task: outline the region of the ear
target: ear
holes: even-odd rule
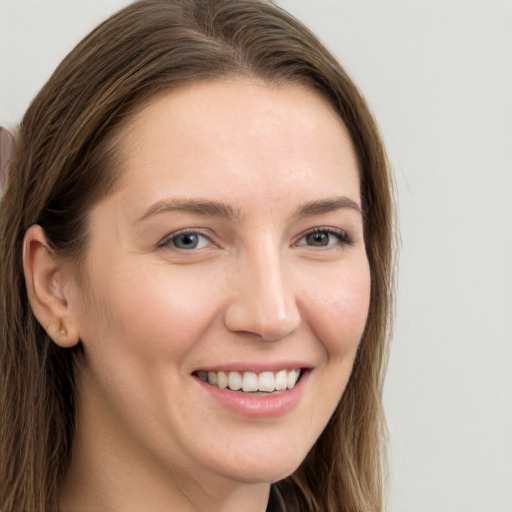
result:
[[[71,313],[67,297],[67,290],[66,273],[62,262],[56,256],[49,244],[42,228],[38,225],[33,225],[26,232],[23,244],[23,266],[29,303],[34,314],[39,322],[56,344],[64,348],[68,348],[78,344],[79,336],[76,323]]]

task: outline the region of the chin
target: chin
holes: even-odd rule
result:
[[[306,457],[307,452],[303,452],[284,453],[281,451],[278,453],[270,453],[266,456],[262,454],[246,460],[238,458],[237,463],[221,469],[224,476],[230,479],[245,483],[274,483],[288,477],[296,471]]]

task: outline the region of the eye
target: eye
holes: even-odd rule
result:
[[[195,231],[183,231],[166,238],[159,246],[168,246],[182,250],[187,250],[202,249],[209,246],[212,242],[207,236]]]
[[[314,230],[307,233],[301,237],[296,245],[305,246],[318,247],[323,248],[338,245],[342,246],[346,244],[351,245],[352,241],[348,237],[344,231],[333,228],[315,228]]]

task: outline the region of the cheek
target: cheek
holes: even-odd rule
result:
[[[211,318],[215,308],[211,296],[211,287],[206,286],[201,279],[187,279],[187,272],[172,273],[168,266],[150,266],[150,271],[132,266],[129,272],[124,272],[119,267],[107,277],[96,276],[92,281],[97,284],[91,297],[86,300],[87,306],[82,322],[84,337],[84,344],[92,351],[98,351],[98,356],[115,358],[126,360],[135,355],[139,363],[147,362],[153,364],[173,359],[177,361],[201,335]]]
[[[308,308],[310,312],[309,323],[322,343],[330,358],[337,357],[343,357],[352,353],[354,357],[365,327],[369,308],[370,292],[370,277],[368,264],[361,264],[338,276],[332,276],[324,281],[324,287],[316,293],[309,292],[307,296]]]
[[[361,260],[361,264],[352,265],[349,269],[345,267],[317,276],[315,280],[316,287],[310,286],[304,290],[303,311],[307,312],[307,322],[316,339],[320,342],[323,358],[313,375],[317,388],[322,390],[322,394],[315,394],[311,408],[313,412],[309,416],[308,430],[316,433],[317,438],[333,413],[341,398],[351,375],[354,361],[365,327],[369,308],[370,288],[370,275],[367,263]],[[320,288],[319,283],[324,284]]]
[[[171,272],[169,266],[152,265],[150,273],[144,267],[132,265],[130,272],[124,272],[120,266],[111,270],[109,274],[91,275],[96,286],[87,303],[81,323],[84,330],[83,342],[86,355],[82,369],[82,400],[105,414],[95,413],[97,419],[105,417],[122,425],[128,425],[144,437],[148,425],[168,424],[166,414],[176,406],[176,397],[168,390],[180,388],[189,376],[191,355],[196,351],[204,333],[215,316],[215,306],[212,302],[212,287],[205,286],[202,280],[191,280],[186,272]]]

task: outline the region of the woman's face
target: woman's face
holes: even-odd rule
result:
[[[76,443],[83,458],[102,450],[103,461],[114,460],[118,471],[149,475],[156,472],[199,480],[220,478],[244,482],[273,482],[296,470],[324,428],[346,387],[366,320],[370,293],[370,272],[365,250],[357,162],[349,136],[339,117],[319,95],[298,86],[272,87],[243,79],[195,84],[152,100],[127,127],[122,141],[123,173],[117,190],[92,209],[90,244],[81,282],[72,285],[70,299],[85,352],[77,370],[81,402]]]

